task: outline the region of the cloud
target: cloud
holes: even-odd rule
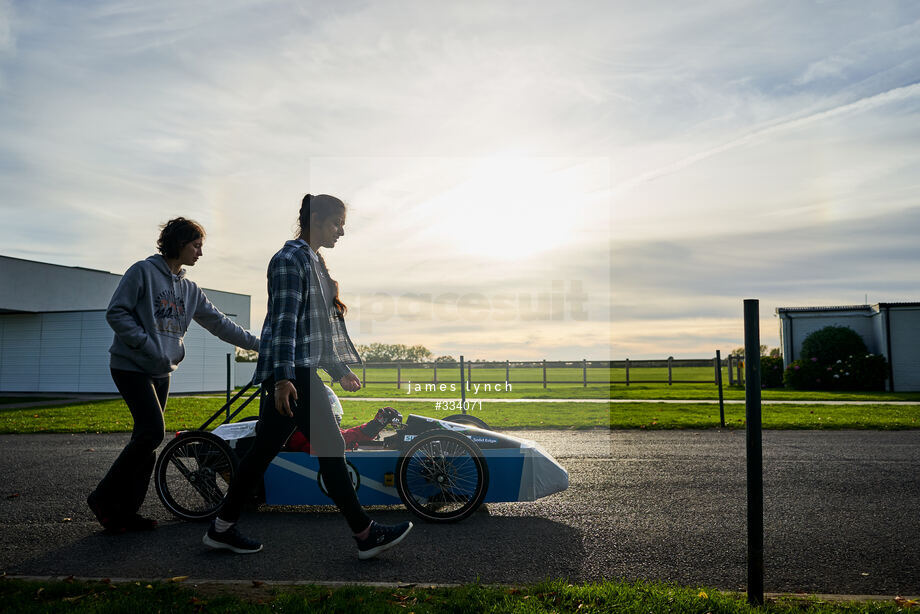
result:
[[[5,91],[5,72],[3,69],[3,65],[9,62],[15,56],[16,46],[16,39],[14,31],[14,22],[16,18],[13,6],[10,0],[0,0],[0,96]]]
[[[192,272],[201,285],[253,294],[253,322],[259,322],[265,303],[264,263],[291,234],[299,200],[308,191],[343,194],[351,205],[346,241],[328,256],[333,272],[353,297],[355,326],[380,292],[395,301],[410,295],[484,296],[489,302],[487,317],[410,321],[395,314],[357,341],[413,342],[416,335],[448,351],[561,352],[607,357],[610,329],[603,320],[613,303],[618,339],[634,352],[650,351],[653,338],[665,347],[710,347],[705,335],[728,340],[736,296],[766,288],[780,302],[809,289],[814,300],[838,300],[850,281],[872,291],[900,294],[912,281],[916,253],[889,216],[917,205],[918,7],[894,4],[868,12],[858,3],[772,5],[715,1],[681,5],[653,2],[624,6],[609,2],[449,5],[420,2],[284,4],[237,0],[204,3],[117,1],[82,4],[48,1],[0,2],[0,234],[5,253],[118,272],[152,250],[157,225],[172,215],[190,215],[209,229],[206,256]],[[587,319],[526,320],[520,305],[578,280],[584,285]],[[859,224],[869,233],[895,233],[883,252],[847,224]],[[407,307],[425,307],[417,296]]]
[[[806,128],[812,124],[839,118],[848,114],[864,112],[889,104],[894,104],[908,100],[915,100],[920,94],[920,83],[914,83],[882,92],[851,102],[801,117],[784,118],[749,132],[719,145],[683,158],[666,166],[643,173],[617,185],[614,193],[618,195],[630,190],[637,186],[685,169],[704,160],[759,141],[768,139],[778,133]]]
[[[920,225],[920,208],[914,207],[883,215],[808,226],[792,226],[787,229],[689,238],[682,241],[617,243],[613,248],[613,306],[614,346],[631,348],[635,357],[655,354],[655,344],[668,347],[667,338],[680,339],[701,351],[708,349],[715,339],[722,339],[724,350],[741,344],[740,329],[741,302],[747,297],[761,300],[761,316],[768,323],[776,307],[862,304],[867,293],[870,303],[917,300],[918,275],[915,264],[920,258],[920,246],[914,237]],[[778,344],[774,325],[762,324],[762,336],[772,345]]]

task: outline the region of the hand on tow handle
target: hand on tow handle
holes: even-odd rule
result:
[[[358,391],[361,387],[361,383],[358,377],[353,373],[349,373],[343,377],[339,380],[339,384],[341,385],[344,390],[351,392]]]
[[[296,388],[290,380],[281,380],[275,383],[275,406],[277,411],[281,414],[288,417],[293,417],[293,413],[291,403],[291,399],[295,402],[299,399]]]

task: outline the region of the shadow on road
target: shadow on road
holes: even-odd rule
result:
[[[359,561],[347,527],[337,511],[268,511],[245,514],[240,527],[245,533],[264,541],[264,551],[246,556],[210,550],[200,542],[207,524],[178,521],[165,521],[156,531],[113,536],[89,526],[92,533],[14,565],[8,572],[17,575],[68,575],[109,578],[164,578],[183,576],[205,579],[304,581],[385,581],[431,583],[501,582],[509,583],[578,576],[585,554],[580,533],[569,526],[543,518],[492,516],[484,510],[459,523],[445,525],[416,522],[414,530],[402,544],[371,561]],[[405,510],[373,509],[370,514],[378,521],[393,523],[412,518]]]

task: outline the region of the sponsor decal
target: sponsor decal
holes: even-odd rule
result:
[[[473,442],[478,443],[485,443],[494,444],[499,443],[497,439],[483,437],[475,436],[468,436]]]

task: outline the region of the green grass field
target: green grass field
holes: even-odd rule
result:
[[[627,379],[626,368],[589,367],[585,369],[578,367],[546,367],[546,380],[548,384],[558,383],[593,384],[625,383]],[[468,379],[474,382],[509,382],[513,384],[543,384],[543,369],[539,367],[511,367],[507,369],[502,363],[487,363],[483,367],[474,362],[468,370]],[[367,383],[387,383],[395,386],[397,380],[403,383],[409,381],[422,383],[435,381],[435,370],[431,367],[396,368],[370,366],[363,370],[359,365],[353,367],[354,372]],[[671,380],[715,384],[715,367],[689,367],[679,366],[671,369]],[[629,378],[630,383],[669,382],[668,367],[630,367]],[[437,382],[458,383],[460,379],[459,367],[437,369]],[[723,366],[722,373],[725,386],[730,382],[727,367]]]
[[[497,428],[713,428],[719,426],[718,405],[693,402],[718,399],[718,389],[711,383],[682,383],[610,384],[608,378],[616,376],[616,370],[594,369],[594,375],[607,374],[608,381],[588,384],[532,384],[511,383],[511,390],[484,387],[488,369],[474,367],[472,383],[465,399],[475,405],[471,412]],[[891,401],[920,401],[920,393],[839,393],[768,389],[762,391],[764,427],[779,429],[846,428],[869,429],[918,429],[918,406],[892,406]],[[0,433],[69,432],[119,432],[131,430],[132,420],[121,399],[60,405],[53,399],[39,408],[15,408],[13,402],[36,401],[42,397],[6,397],[16,400],[0,404]],[[408,376],[424,378],[412,381],[423,389],[408,389],[408,378],[400,390],[393,384],[371,384],[356,393],[347,393],[334,386],[346,409],[345,427],[369,421],[379,407],[390,403],[402,412],[444,417],[459,412],[460,389],[456,382],[441,382],[446,390],[426,389],[424,381],[433,382],[433,369],[404,370]],[[223,395],[208,397],[174,396],[169,400],[166,415],[167,431],[197,428],[224,403]],[[493,402],[480,399],[547,399],[628,400],[636,403],[585,403]],[[870,401],[873,405],[812,406],[808,405],[769,405],[769,400],[832,401]],[[743,426],[744,405],[726,405],[726,427]],[[725,387],[725,400],[742,400],[745,392],[741,387]],[[702,376],[712,371],[707,368],[682,367],[673,370]],[[560,378],[582,373],[581,369],[557,369]],[[542,369],[519,369],[519,376],[542,374]],[[687,401],[676,404],[644,402],[653,399]],[[667,376],[666,369],[648,369],[649,373]],[[396,399],[388,402],[361,400],[370,397]],[[451,400],[455,406],[437,406],[437,400]],[[396,369],[380,370],[393,376],[395,383]],[[243,416],[258,413],[254,405]]]
[[[707,403],[661,403],[647,402],[611,403],[519,402],[498,403],[486,401],[472,406],[468,412],[480,418],[496,429],[583,429],[608,427],[615,429],[705,429],[720,427],[718,404]],[[877,429],[884,430],[920,428],[920,405],[764,405],[762,410],[763,426],[768,429]],[[132,421],[127,408],[120,399],[40,408],[0,408],[0,433],[124,432],[131,429]],[[224,403],[223,397],[174,397],[169,400],[165,416],[167,431],[197,428]],[[446,417],[460,412],[458,408],[440,407],[431,398],[389,403],[405,415],[412,413],[436,417]],[[344,399],[344,427],[353,426],[371,419],[383,402]],[[745,409],[743,404],[725,404],[726,428],[743,428]],[[257,410],[251,406],[240,417],[255,415]]]
[[[469,379],[474,382],[493,382],[530,383],[543,384],[543,368],[521,367],[512,367],[507,370],[503,364],[486,363],[490,366],[482,366],[472,363],[472,367],[467,370]],[[435,369],[431,367],[396,368],[392,367],[369,367],[362,371],[360,364],[351,366],[355,374],[369,383],[377,382],[395,385],[398,380],[404,383],[410,381],[422,383],[435,381]],[[546,379],[548,383],[558,382],[583,383],[586,377],[589,384],[606,384],[610,382],[612,370],[605,367],[592,367],[583,372],[583,368],[555,367],[548,367],[546,371]],[[459,383],[460,379],[459,367],[437,368],[437,382]],[[713,375],[712,369],[709,376]]]
[[[79,432],[121,432],[131,430],[132,423],[130,413],[121,399],[42,408],[0,409],[0,433]],[[582,404],[548,403],[482,403],[482,409],[471,409],[469,413],[478,416],[497,428],[596,428],[609,426],[608,406],[603,403]],[[224,398],[174,397],[168,401],[165,417],[167,431],[197,428],[224,403]],[[371,401],[343,400],[345,413],[343,427],[354,426],[369,421],[384,403]],[[390,403],[406,416],[411,413],[437,417],[447,417],[462,411],[444,407],[438,408],[432,399]],[[257,414],[255,407],[244,410],[240,417]]]
[[[590,384],[586,387],[581,385],[553,384],[544,389],[541,384],[513,384],[510,391],[485,390],[482,383],[477,391],[475,379],[466,398],[575,399],[614,399],[643,400],[655,399],[718,400],[718,388],[712,384],[675,384],[670,386],[665,383],[635,384]],[[766,400],[852,401],[872,401],[882,403],[894,401],[920,401],[920,392],[853,392],[801,391],[781,389],[762,389],[762,398]],[[334,386],[337,395],[343,398],[382,398],[411,399],[418,398],[443,399],[460,398],[459,384],[455,384],[456,390],[448,388],[444,391],[426,391],[423,383],[421,391],[408,390],[404,383],[402,390],[387,384],[371,384],[354,393],[345,392],[338,385]],[[723,398],[727,400],[743,400],[745,396],[744,388],[723,386]]]
[[[535,614],[576,612],[580,614],[611,612],[630,614],[664,613],[709,614],[752,614],[758,612],[773,614],[894,614],[912,606],[907,600],[897,601],[830,602],[799,595],[768,599],[762,608],[747,605],[745,595],[723,592],[705,587],[685,587],[662,583],[610,581],[601,583],[572,585],[559,580],[518,587],[491,586],[479,584],[440,588],[419,587],[395,588],[356,586],[329,587],[312,585],[304,586],[187,586],[181,583],[28,581],[4,579],[0,581],[0,595],[4,611],[28,614],[53,612],[88,613],[129,612],[136,614],[159,612],[179,613],[218,612],[228,613],[309,612],[327,613],[352,612],[372,613],[463,614],[479,612]]]
[[[886,405],[762,405],[762,425],[764,429],[793,430],[869,429],[876,430],[903,430],[920,428],[920,406]],[[616,403],[610,407],[610,427],[616,429],[707,429],[721,426],[718,404],[684,403],[680,404],[650,403]],[[725,418],[726,428],[745,428],[745,408],[743,404],[725,405]]]
[[[33,396],[0,396],[0,405],[5,405],[27,403],[32,403],[57,400],[61,397]]]
[[[485,384],[474,381],[466,393],[466,398],[549,399],[611,399],[611,387],[607,384],[589,384],[588,388],[581,385],[553,384],[544,389],[541,384],[512,384],[511,390],[506,390],[504,386],[498,391],[493,384],[487,389]],[[339,385],[332,386],[339,398],[391,398],[411,400],[415,398],[440,399],[461,399],[460,384],[443,384],[444,390],[426,390],[426,384],[419,384],[421,390],[416,390],[414,381],[411,391],[404,382],[402,389],[388,384],[371,384],[354,393],[343,391]],[[713,388],[713,393],[717,395],[717,389]]]
[[[583,381],[583,371],[577,368],[548,369],[546,388],[542,382],[542,369],[512,368],[510,372],[511,390],[506,390],[505,368],[474,367],[468,397],[546,399],[572,398],[581,399],[718,399],[718,388],[714,382],[714,369],[710,367],[677,367],[672,370],[672,380],[682,382],[668,385],[668,369],[655,367],[630,369],[631,384],[625,385],[625,369],[591,368],[587,369],[587,386]],[[337,385],[335,390],[340,397],[421,398],[460,398],[459,370],[438,371],[437,389],[426,389],[434,386],[433,369],[404,369],[399,372],[400,387],[396,387],[397,369],[372,368],[366,372],[366,386],[356,393],[343,392]],[[763,399],[790,400],[920,401],[920,393],[797,391],[781,388],[762,390]],[[727,369],[723,367],[723,399],[743,399],[745,394],[742,386],[729,386]],[[360,369],[354,369],[358,377],[365,375]],[[580,383],[561,383],[566,381],[574,381]]]

